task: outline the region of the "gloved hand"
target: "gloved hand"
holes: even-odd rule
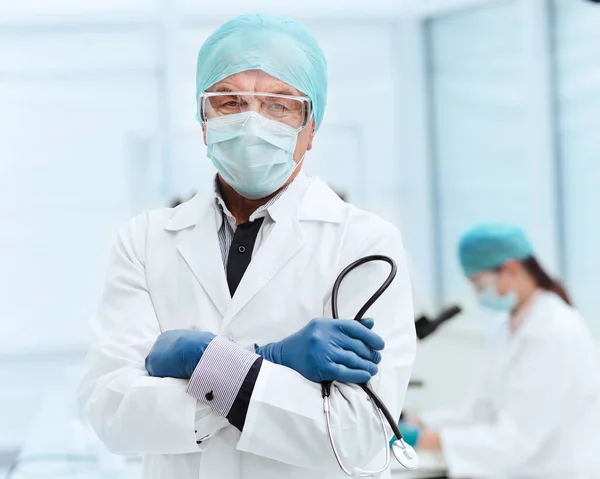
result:
[[[258,347],[256,352],[266,360],[295,370],[312,382],[335,381],[349,383],[366,383],[378,372],[377,364],[381,361],[381,355],[378,351],[384,349],[384,342],[382,338],[370,330],[375,323],[371,318],[364,318],[360,321],[323,318],[318,318],[310,321],[304,328],[281,341]]]
[[[159,377],[168,377],[185,379],[189,379],[192,375],[201,357],[209,343],[215,336],[213,333],[188,330],[170,330],[162,333],[157,339],[145,361],[145,367],[150,376]]]

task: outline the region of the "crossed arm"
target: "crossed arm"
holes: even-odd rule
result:
[[[304,373],[275,362],[279,350],[275,346],[263,359],[253,352],[231,344],[224,345],[224,339],[210,340],[192,368],[180,377],[157,377],[152,374],[152,349],[157,346],[162,334],[146,284],[142,252],[136,250],[130,234],[126,231],[121,233],[113,252],[101,305],[92,323],[93,344],[87,359],[87,369],[80,388],[80,402],[94,429],[112,451],[123,454],[179,454],[200,452],[221,429],[232,426],[242,430],[236,449],[301,467],[327,470],[338,468],[329,447],[322,410],[320,385],[306,377],[310,368],[298,366]],[[400,263],[400,272],[389,293],[380,298],[380,315],[394,311],[399,321],[384,321],[378,333],[386,340],[385,354],[372,384],[394,413],[399,415],[414,358],[415,344],[409,285],[404,265]],[[340,454],[351,464],[368,463],[380,449],[380,425],[369,401],[359,388],[352,385],[335,383],[332,394],[334,432],[340,439]],[[236,370],[243,381],[231,404],[217,406],[215,389],[223,375],[202,366],[202,353],[206,352],[205,363],[211,358],[210,349],[224,355],[224,347],[230,348],[229,358],[231,365],[244,365]],[[207,373],[216,382],[205,392]],[[231,411],[244,411],[243,418],[231,416]],[[304,434],[288,434],[291,428]],[[375,306],[373,316],[380,317]],[[234,408],[236,401],[242,408]],[[206,396],[212,391],[212,400]]]

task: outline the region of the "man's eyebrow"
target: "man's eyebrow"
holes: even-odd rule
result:
[[[211,91],[216,92],[232,92],[232,90],[228,87],[224,85],[219,85],[213,90]]]
[[[271,93],[280,95],[299,96],[301,95],[298,92],[286,87],[282,87],[274,90],[269,93]]]

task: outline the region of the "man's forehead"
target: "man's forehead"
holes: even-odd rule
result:
[[[300,91],[288,84],[260,70],[249,70],[232,75],[214,84],[209,90],[216,92],[239,91],[260,92],[298,96],[303,95]]]

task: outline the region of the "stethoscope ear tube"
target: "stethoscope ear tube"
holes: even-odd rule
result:
[[[371,255],[359,259],[347,266],[338,276],[333,286],[331,305],[333,319],[339,319],[338,300],[340,285],[347,274],[359,266],[369,262],[380,261],[388,263],[392,269],[384,282],[361,308],[354,318],[358,321],[363,318],[367,311],[388,288],[397,274],[397,266],[393,259],[384,255]],[[410,446],[406,444],[398,427],[396,420],[391,414],[385,405],[368,383],[358,384],[372,401],[380,418],[385,434],[384,416],[397,438],[392,447],[395,457],[405,468],[412,469],[417,468],[418,462],[416,455]],[[352,475],[344,466],[339,458],[332,434],[330,420],[330,404],[329,399],[332,382],[322,382],[322,393],[329,437],[336,459],[342,470],[348,475]],[[389,448],[386,435],[386,463],[385,468],[375,474],[385,471],[389,465]]]
[[[339,290],[342,281],[352,270],[366,263],[376,261],[382,261],[388,263],[391,268],[389,275],[384,282],[367,301],[354,317],[357,321],[363,318],[367,311],[388,288],[394,279],[397,273],[397,266],[393,259],[384,255],[370,255],[359,259],[347,266],[338,276],[332,288],[332,298],[331,302],[332,310],[332,317],[339,320],[338,303]]]

